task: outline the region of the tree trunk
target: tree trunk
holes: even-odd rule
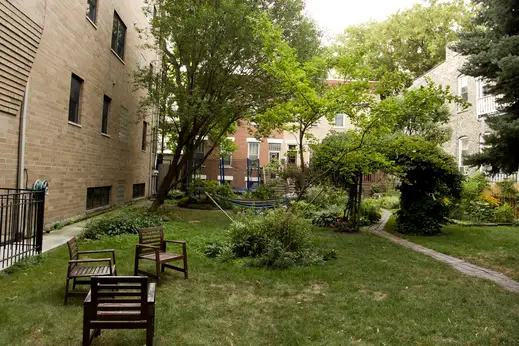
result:
[[[171,164],[165,177],[158,189],[156,198],[153,203],[151,207],[151,211],[156,211],[164,202],[166,198],[168,193],[173,185],[176,185],[178,182],[178,177],[180,173],[181,168],[179,163]]]
[[[358,187],[357,206],[357,211],[355,229],[356,231],[360,231],[361,204],[362,198],[363,174],[359,172],[358,177]]]
[[[304,154],[303,150],[304,148],[303,143],[304,135],[304,131],[300,131],[299,142],[299,149],[300,161],[301,171],[304,172],[305,170]]]

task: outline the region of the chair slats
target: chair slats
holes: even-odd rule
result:
[[[148,292],[148,277],[142,277],[93,276],[91,290],[85,301],[84,314],[83,337],[83,345],[89,345],[93,337],[90,336],[90,330],[94,329],[94,337],[100,335],[100,329],[136,329],[143,328],[147,329],[147,339],[146,344],[151,345],[153,340],[154,329],[154,283]],[[149,300],[148,294],[153,294],[152,300]]]

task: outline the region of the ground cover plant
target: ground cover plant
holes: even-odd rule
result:
[[[441,234],[433,236],[401,235],[406,239],[437,251],[463,259],[475,264],[502,272],[515,280],[519,280],[519,254],[516,249],[519,249],[519,228],[515,227],[501,226],[481,226],[481,227],[450,224],[443,227]],[[392,232],[396,232],[394,216],[386,223],[386,231]]]
[[[504,290],[492,283],[463,275],[432,259],[402,248],[383,239],[362,233],[353,236],[316,229],[312,231],[320,245],[336,249],[339,257],[323,266],[294,267],[283,271],[244,266],[240,263],[222,262],[203,254],[208,242],[225,240],[230,222],[221,212],[172,208],[176,216],[165,224],[166,238],[171,239],[184,239],[188,242],[190,279],[184,281],[180,273],[166,272],[157,290],[156,333],[155,344],[160,345],[316,345],[354,344],[359,345],[448,345],[455,344],[470,345],[519,345],[519,295]],[[67,306],[63,306],[64,278],[68,257],[66,246],[44,256],[40,264],[21,268],[12,274],[0,276],[0,341],[6,345],[79,345],[81,338],[82,314],[82,299],[72,298]],[[79,246],[85,250],[107,248],[116,248],[118,273],[131,276],[137,235],[126,234],[112,237],[104,236],[99,240],[81,240]],[[121,330],[104,332],[96,344],[109,345],[143,345],[144,331]]]

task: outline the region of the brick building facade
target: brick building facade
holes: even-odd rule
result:
[[[152,115],[143,120],[137,116],[139,94],[134,91],[132,72],[139,66],[148,67],[156,58],[153,53],[139,48],[143,43],[134,27],[146,28],[150,20],[143,11],[144,1],[105,0],[101,1],[91,0],[1,0],[0,5],[0,28],[3,34],[0,43],[0,187],[25,187],[27,180],[29,188],[36,179],[48,180],[50,187],[46,202],[46,224],[74,217],[108,205],[119,204],[150,194],[151,171],[154,161],[154,145],[150,145],[151,131],[155,124]]]
[[[465,165],[463,157],[470,154],[478,153],[484,145],[483,135],[490,131],[485,121],[486,117],[490,116],[498,112],[498,107],[495,100],[495,96],[486,94],[484,88],[484,82],[474,78],[462,75],[459,70],[466,61],[465,57],[447,48],[446,61],[437,66],[415,81],[412,87],[417,87],[426,84],[426,78],[429,78],[437,84],[450,87],[452,92],[465,99],[470,103],[469,107],[465,109],[460,109],[456,104],[449,104],[451,119],[448,125],[452,130],[452,134],[450,140],[444,144],[444,148],[447,152],[456,157],[460,171],[467,174],[474,172],[477,168],[472,168]]]

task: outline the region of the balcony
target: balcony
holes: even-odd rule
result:
[[[488,96],[481,97],[477,99],[477,115],[478,117],[498,112],[499,110],[498,106],[496,102],[496,96],[492,95],[488,95]]]

